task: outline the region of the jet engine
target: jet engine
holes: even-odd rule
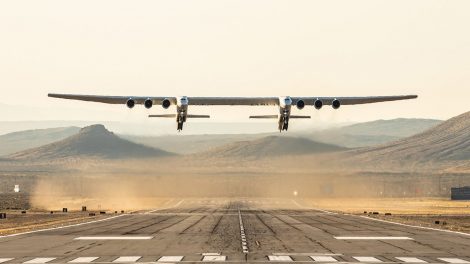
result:
[[[135,106],[135,101],[131,98],[129,98],[126,103],[127,107],[131,109]]]
[[[340,101],[338,99],[334,99],[332,102],[332,107],[335,109],[339,109],[341,105]]]
[[[300,99],[300,100],[297,101],[296,105],[299,110],[301,110],[305,107],[305,103],[304,101]]]
[[[153,101],[149,98],[145,100],[144,103],[145,108],[150,109],[153,105]]]
[[[316,99],[314,102],[314,107],[318,110],[320,110],[322,108],[323,104],[323,103],[320,99]]]
[[[171,105],[171,103],[169,99],[164,99],[162,102],[162,106],[164,109],[168,109]]]

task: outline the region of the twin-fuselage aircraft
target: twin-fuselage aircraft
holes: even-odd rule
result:
[[[120,104],[127,105],[128,108],[132,108],[137,104],[144,105],[145,108],[149,109],[156,105],[161,105],[165,110],[172,106],[176,106],[176,114],[159,114],[149,115],[149,117],[175,118],[177,123],[177,130],[181,131],[188,118],[210,118],[210,115],[194,115],[188,114],[188,106],[267,106],[271,105],[279,107],[279,115],[264,115],[250,116],[250,118],[267,119],[278,119],[278,127],[279,131],[287,131],[289,126],[289,119],[311,118],[310,116],[300,115],[291,115],[291,109],[293,105],[300,110],[307,106],[312,106],[319,110],[325,105],[330,105],[335,109],[339,109],[341,105],[353,105],[412,99],[416,99],[418,95],[390,96],[352,97],[292,97],[288,96],[276,97],[189,97],[185,96],[175,97],[120,96],[83,95],[67,94],[49,94],[48,97],[113,104]]]

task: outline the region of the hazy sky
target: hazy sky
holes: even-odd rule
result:
[[[417,94],[421,97],[414,101],[344,107],[335,113],[328,108],[318,112],[312,109],[303,110],[308,114],[313,114],[316,119],[296,122],[313,122],[317,119],[338,122],[360,121],[396,117],[427,117],[444,119],[470,110],[470,1],[397,1],[330,1],[274,1],[226,1],[222,0],[206,1],[1,1],[0,9],[0,120],[55,119],[100,120],[146,120],[146,113],[174,112],[157,107],[149,111],[138,109],[130,111],[123,106],[115,106],[59,100],[46,97],[47,92],[122,95],[255,96],[349,96]],[[277,113],[275,108],[223,107],[199,107],[191,109],[192,113],[210,113],[219,121],[234,121],[247,122],[248,113],[267,114]]]

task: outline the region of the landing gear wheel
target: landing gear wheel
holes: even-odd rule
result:
[[[183,123],[178,123],[177,130],[179,131],[183,130]]]

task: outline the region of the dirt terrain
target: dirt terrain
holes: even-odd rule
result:
[[[449,230],[470,233],[470,201],[453,201],[441,198],[408,198],[404,199],[390,198],[384,199],[329,199],[307,200],[303,201],[304,205],[328,210],[364,216],[393,222],[418,226]]]

